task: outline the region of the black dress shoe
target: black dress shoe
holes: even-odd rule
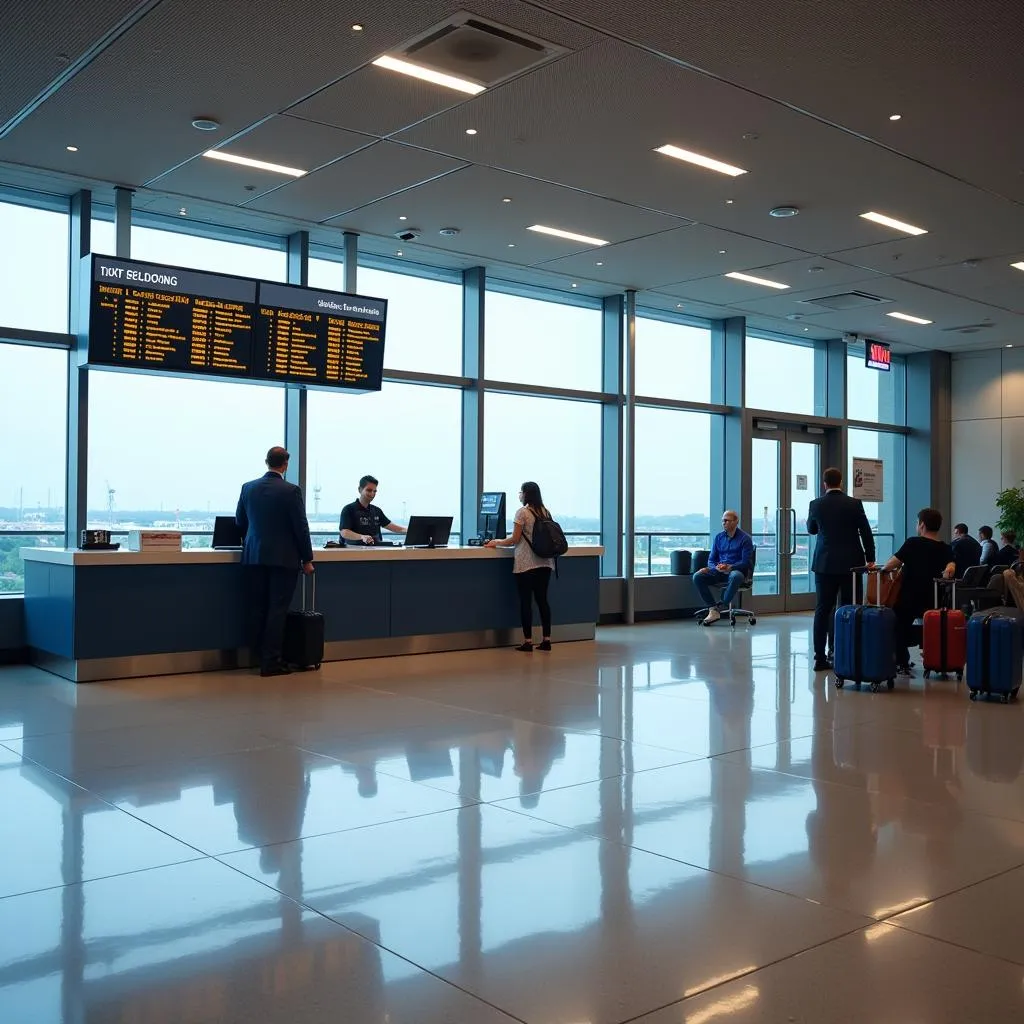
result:
[[[832,670],[833,666],[831,660],[827,659],[815,659],[814,666],[814,672],[826,672]]]
[[[261,668],[260,673],[260,677],[271,677],[287,675],[292,673],[291,668],[284,664],[277,664]]]

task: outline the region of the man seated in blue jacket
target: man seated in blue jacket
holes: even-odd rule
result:
[[[753,545],[751,537],[738,527],[739,518],[735,511],[729,510],[723,514],[722,523],[725,529],[716,535],[712,544],[707,567],[698,570],[692,578],[699,595],[709,610],[702,624],[709,625],[721,619],[720,609],[728,608],[738,588],[745,582],[753,568]],[[710,590],[711,585],[724,585],[720,601],[716,602]]]

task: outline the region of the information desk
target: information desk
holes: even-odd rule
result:
[[[34,664],[77,682],[240,667],[251,663],[246,647],[245,576],[238,552],[199,550],[176,552],[97,552],[28,548],[21,550],[25,565],[25,633]],[[511,572],[512,552],[508,549],[455,548],[421,549],[358,547],[316,551],[317,610],[325,616],[325,661],[500,646],[517,642],[520,637],[518,599]],[[550,591],[555,641],[593,639],[598,616],[600,547],[575,547],[559,560],[559,578],[553,578]],[[299,607],[301,590],[297,587],[293,607]]]

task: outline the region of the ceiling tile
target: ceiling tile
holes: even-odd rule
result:
[[[959,264],[903,275],[907,280],[1024,315],[1024,272],[1011,266],[1012,263],[1024,261],[1024,255],[1019,251],[1015,255],[982,261],[972,266]]]
[[[310,171],[373,143],[373,138],[294,118],[281,115],[271,118],[220,147],[228,153],[299,168]],[[291,180],[288,176],[209,159],[199,156],[149,183],[162,191],[240,205]]]
[[[312,221],[322,222],[378,199],[457,169],[463,165],[458,160],[388,142],[377,142],[371,146],[251,201],[247,207]]]
[[[537,180],[477,166],[472,166],[349,213],[340,219],[348,229],[389,236],[402,229],[417,228],[431,245],[511,263],[535,263],[580,250],[602,253],[607,250],[526,230],[531,225],[540,223],[615,242],[677,227],[681,220]],[[448,239],[438,234],[441,228],[459,228],[459,234]]]

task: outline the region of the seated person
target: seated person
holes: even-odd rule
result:
[[[978,529],[978,537],[981,547],[981,553],[980,564],[990,566],[998,564],[997,558],[999,551],[999,547],[993,539],[993,532],[990,526],[984,525]]]
[[[407,528],[392,522],[380,508],[372,503],[377,493],[378,480],[372,476],[366,475],[359,480],[359,498],[343,508],[341,514],[339,532],[343,542],[350,545],[363,544],[370,545],[382,543],[382,528],[394,533],[403,534],[407,532]]]
[[[938,536],[942,523],[941,512],[932,508],[925,508],[918,513],[917,536],[908,538],[898,552],[887,561],[882,569],[891,571],[902,567],[902,584],[894,608],[896,624],[897,666],[900,674],[909,675],[912,665],[909,659],[909,646],[916,644],[914,622],[934,605],[934,580],[939,577],[953,578],[956,570],[953,549]]]
[[[1014,530],[1008,529],[1000,533],[1000,542],[1001,546],[997,554],[995,564],[1011,566],[1020,559],[1020,551],[1016,544],[1016,535]]]
[[[723,513],[722,524],[726,528],[715,536],[709,557],[708,566],[695,573],[692,578],[699,595],[709,610],[703,621],[703,625],[709,625],[721,619],[720,609],[728,608],[737,590],[747,579],[753,569],[753,544],[750,536],[738,528],[738,514],[730,510]],[[721,600],[716,603],[710,589],[710,585],[725,585]]]
[[[954,528],[954,536],[951,544],[956,565],[956,578],[961,579],[969,567],[981,565],[982,548],[978,541],[971,537],[967,525],[959,522]]]

